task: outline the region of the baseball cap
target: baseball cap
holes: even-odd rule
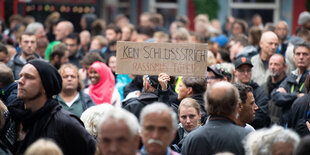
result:
[[[251,66],[252,68],[253,66],[250,59],[246,57],[242,57],[238,58],[238,59],[234,61],[235,69],[239,68],[240,66],[246,64]]]
[[[216,42],[217,43],[222,47],[224,47],[228,41],[228,38],[224,35],[219,35],[215,37],[211,37],[210,40],[212,42]]]

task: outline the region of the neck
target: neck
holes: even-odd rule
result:
[[[285,77],[285,73],[280,74],[282,75],[276,76],[271,78],[271,82],[274,83],[276,83],[280,81]]]
[[[35,112],[41,108],[46,104],[47,98],[45,95],[41,95],[43,96],[39,97],[36,99],[30,100],[32,99],[28,100],[24,100],[24,107],[26,110],[30,110],[31,112]]]
[[[260,56],[262,60],[267,61],[269,60],[270,56],[269,56],[262,51],[261,50],[261,55]]]
[[[78,93],[78,91],[76,90],[62,90],[60,94],[61,98],[65,101],[69,101],[70,100],[71,101]]]
[[[304,68],[298,68],[298,74],[303,74],[304,71],[308,69]]]

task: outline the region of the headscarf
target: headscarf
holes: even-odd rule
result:
[[[60,93],[62,89],[62,79],[56,68],[44,60],[36,59],[34,60],[29,61],[29,64],[31,64],[35,67],[39,74],[44,88],[46,93],[47,98],[52,98],[53,95],[56,95]]]
[[[92,70],[90,69],[95,69],[98,73],[100,76],[99,82],[96,85],[90,84],[89,89],[89,95],[97,105],[100,104],[104,103],[108,103],[111,104],[111,101],[112,97],[115,87],[115,78],[110,68],[105,64],[97,61],[98,62],[94,62],[90,67],[88,71],[89,72]]]

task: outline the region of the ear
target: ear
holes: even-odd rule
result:
[[[261,46],[262,48],[263,43],[261,40],[259,43],[260,48]]]
[[[243,109],[243,105],[240,101],[237,106],[238,106],[238,112],[239,112]]]
[[[191,96],[192,94],[193,96],[193,91],[192,87],[188,87],[187,90],[188,88],[187,95]]]
[[[135,149],[139,149],[140,142],[140,138],[139,134],[138,134],[134,136],[134,145]]]

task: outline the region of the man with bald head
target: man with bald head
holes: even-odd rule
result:
[[[262,34],[261,39],[259,45],[261,48],[261,49],[260,53],[252,57],[251,61],[253,65],[252,72],[252,80],[257,83],[260,87],[266,81],[269,74],[268,71],[268,65],[270,57],[276,52],[278,44],[278,39],[277,35],[273,32],[271,31],[267,31]]]
[[[49,57],[50,55],[53,51],[54,46],[60,43],[60,42],[64,42],[64,38],[65,39],[67,35],[72,34],[70,33],[74,32],[74,28],[73,24],[69,21],[60,21],[56,26],[56,28],[54,32],[55,38],[55,40],[50,43],[46,49],[45,54],[45,59],[49,61],[50,59]]]
[[[230,83],[225,81],[215,83],[210,89],[208,89],[205,95],[206,107],[207,112],[210,116],[208,122],[203,126],[191,132],[186,138],[183,144],[182,149],[182,154],[186,155],[199,154],[215,154],[219,152],[230,152],[234,154],[243,155],[245,151],[241,142],[244,137],[250,132],[236,124],[238,115],[238,108],[241,101],[239,97],[239,93],[236,87]]]
[[[287,48],[288,42],[287,38],[288,32],[289,32],[287,23],[284,21],[281,21],[277,22],[275,29],[275,31],[274,31],[278,37],[279,41],[279,45],[278,45],[276,53],[279,53],[285,56],[285,52]]]

